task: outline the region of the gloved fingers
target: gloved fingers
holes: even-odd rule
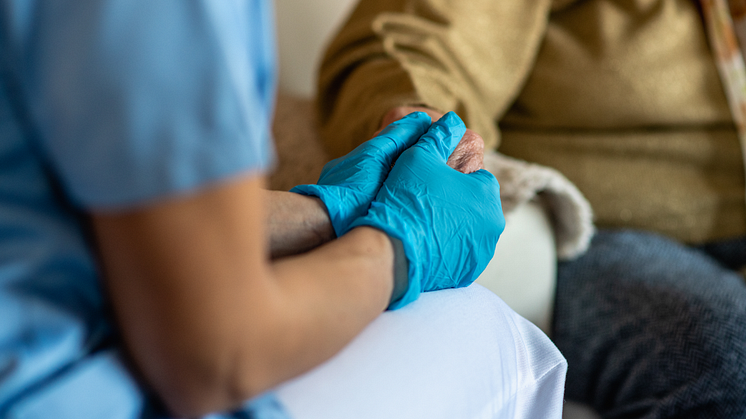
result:
[[[492,185],[496,186],[499,191],[499,184],[495,176],[490,172],[484,169],[480,169],[467,175],[479,181],[486,185]]]
[[[427,130],[431,123],[430,116],[423,112],[414,112],[390,124],[377,136],[362,144],[346,155],[332,160],[325,164],[320,174],[319,181],[336,167],[351,158],[372,158],[381,162],[384,167],[390,167],[394,160],[405,150],[413,145]]]
[[[434,123],[433,123],[417,144],[421,148],[428,150],[432,153],[440,158],[445,163],[456,147],[458,145],[466,130],[465,123],[453,112],[449,112]]]
[[[482,183],[484,188],[480,194],[484,199],[483,203],[489,202],[487,195],[493,192],[495,200],[494,202],[500,214],[500,217],[496,225],[501,233],[504,228],[505,222],[502,212],[502,206],[500,196],[500,187],[498,181],[492,173],[484,169],[481,169],[468,175],[466,175]]]
[[[491,197],[494,199],[497,206],[502,207],[501,203],[500,186],[498,181],[492,173],[484,169],[482,169],[467,175],[470,178],[481,183],[481,190],[479,193],[482,197],[484,203],[489,202]]]
[[[381,159],[380,160],[389,167],[393,162],[402,152],[416,143],[422,135],[426,133],[432,122],[430,116],[423,112],[414,112],[390,124],[385,128],[375,137],[368,142],[368,146],[372,146],[376,151],[375,156]]]

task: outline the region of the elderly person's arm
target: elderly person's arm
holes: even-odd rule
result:
[[[425,106],[442,111],[454,111],[462,117],[469,128],[483,136],[487,149],[494,149],[498,144],[498,133],[495,122],[506,110],[517,94],[539,48],[552,3],[548,0],[534,2],[477,0],[468,2],[423,0],[362,0],[328,48],[319,74],[318,105],[323,141],[333,156],[344,154],[366,139],[381,126],[382,118],[394,108],[402,106]]]
[[[319,198],[292,193],[266,190],[264,194],[266,205],[267,226],[269,233],[269,250],[272,258],[276,258],[298,254],[315,248],[336,238],[327,210],[323,202]]]

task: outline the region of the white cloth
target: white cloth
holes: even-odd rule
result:
[[[334,358],[306,374],[279,387],[275,393],[293,419],[368,419],[420,418],[435,419],[530,418],[557,419],[561,418],[566,366],[566,361],[547,337],[535,326],[519,316],[494,294],[481,286],[475,284],[466,288],[424,293],[418,301],[397,311],[385,312]]]

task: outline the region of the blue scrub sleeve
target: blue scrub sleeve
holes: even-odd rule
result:
[[[5,0],[0,5],[0,232],[0,419],[75,418],[151,419],[153,413],[143,409],[147,394],[118,354],[119,341],[101,290],[95,257],[77,212],[70,209],[68,199],[78,206],[92,208],[123,208],[164,196],[187,192],[232,176],[264,170],[271,163],[270,122],[275,83],[272,20],[269,0],[142,0]],[[244,410],[270,412],[261,406],[277,407],[265,399],[262,404],[248,403]],[[215,416],[215,418],[246,417],[242,412]],[[64,189],[64,199],[56,192],[60,184]]]
[[[99,208],[131,206],[162,196],[191,191],[199,186],[241,173],[264,171],[273,159],[270,123],[275,85],[273,20],[269,2],[257,0],[186,1],[72,0],[34,3],[35,7],[19,5],[17,9],[32,8],[34,13],[17,13],[13,40],[19,74],[39,143],[72,201],[79,206]]]

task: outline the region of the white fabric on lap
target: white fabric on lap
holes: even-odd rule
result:
[[[293,419],[405,418],[409,419],[556,418],[561,418],[566,361],[546,336],[535,326],[512,311],[503,301],[481,286],[475,284],[466,288],[424,293],[418,301],[398,311],[385,312],[334,358],[306,374],[279,387],[275,393]]]

